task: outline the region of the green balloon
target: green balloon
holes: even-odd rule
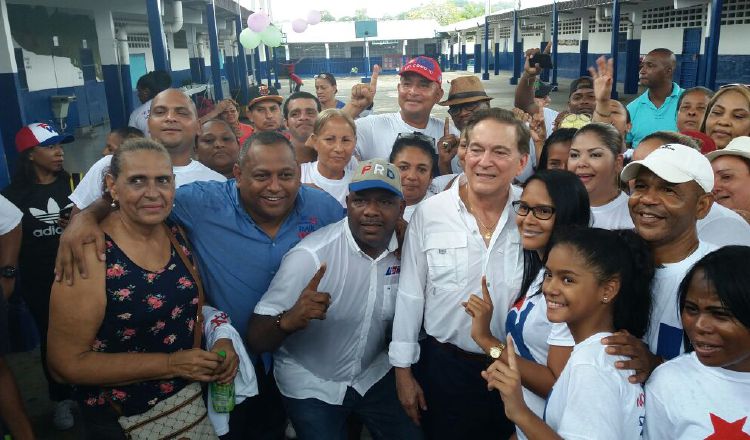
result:
[[[273,25],[269,25],[260,35],[261,35],[263,43],[270,47],[277,47],[281,45],[282,37],[281,31],[277,27]]]
[[[248,28],[242,30],[239,36],[239,40],[242,45],[245,49],[254,49],[260,44],[261,40],[261,34],[254,32]]]

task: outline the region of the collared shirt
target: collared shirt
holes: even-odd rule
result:
[[[321,265],[326,264],[327,268],[317,290],[331,294],[331,302],[324,320],[311,320],[307,327],[292,334],[286,339],[274,356],[274,372],[281,394],[297,399],[315,398],[333,405],[342,405],[347,387],[352,386],[361,396],[390,370],[387,354],[387,340],[393,320],[395,295],[401,266],[393,253],[399,247],[395,234],[391,238],[388,248],[375,259],[363,252],[356,243],[346,218],[313,233],[286,255],[268,290],[255,308],[255,314],[274,316],[291,308]]]
[[[476,220],[468,211],[459,196],[459,184],[420,203],[410,221],[402,252],[402,271],[396,301],[393,336],[389,351],[391,364],[398,367],[408,367],[419,359],[418,335],[423,324],[426,333],[441,342],[451,343],[468,352],[482,353],[482,349],[470,337],[472,319],[465,311],[461,303],[467,301],[471,294],[481,295],[481,278],[485,275],[494,307],[490,328],[492,334],[504,340],[507,312],[520,289],[523,267],[520,238],[511,204],[520,197],[521,189],[513,186],[509,189],[509,196],[488,247],[480,234]]]
[[[341,219],[344,213],[338,202],[323,191],[301,186],[293,208],[274,238],[269,237],[253,220],[244,208],[234,178],[225,182],[198,182],[182,186],[177,191],[171,217],[185,227],[189,240],[197,254],[207,299],[214,307],[227,313],[235,327],[242,336],[246,333],[249,319],[256,304],[267,289],[279,266],[284,255],[303,238],[315,230]]]
[[[642,139],[646,136],[657,131],[677,131],[676,119],[677,115],[677,103],[683,90],[678,84],[673,82],[671,95],[667,96],[662,106],[658,108],[653,104],[649,98],[649,91],[647,90],[637,98],[627,105],[627,109],[630,114],[632,124],[632,128],[627,136],[627,140],[632,142],[632,147],[635,149]]]

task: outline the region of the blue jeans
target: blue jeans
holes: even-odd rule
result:
[[[342,405],[331,405],[315,398],[299,399],[283,397],[285,407],[300,440],[347,440],[347,417],[351,414],[357,415],[376,440],[422,439],[423,435],[420,428],[409,419],[398,400],[396,389],[394,372],[391,370],[362,396],[349,386]]]

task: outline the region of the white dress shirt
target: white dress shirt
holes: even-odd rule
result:
[[[330,293],[331,299],[325,320],[311,320],[307,327],[288,336],[274,355],[274,373],[280,392],[286,397],[298,399],[314,398],[333,405],[342,405],[347,387],[352,387],[362,396],[391,369],[387,354],[387,341],[393,321],[395,295],[399,279],[400,265],[394,254],[398,244],[394,233],[386,251],[374,259],[360,250],[349,228],[348,219],[344,218],[309,235],[285,255],[278,271],[255,310],[256,314],[273,316],[291,308],[320,266],[325,263],[327,268],[317,291]]]
[[[423,324],[426,333],[441,342],[450,343],[468,352],[477,353],[484,352],[470,337],[472,319],[465,311],[461,303],[467,301],[471,294],[481,295],[481,278],[485,275],[494,307],[490,328],[491,333],[501,340],[505,340],[505,320],[512,301],[518,296],[523,270],[523,257],[519,235],[511,202],[520,198],[521,188],[510,187],[508,199],[488,246],[484,242],[475,220],[459,197],[459,184],[420,203],[410,221],[402,252],[402,274],[398,290],[392,340],[389,350],[390,364],[399,367],[408,367],[419,359],[418,335]]]

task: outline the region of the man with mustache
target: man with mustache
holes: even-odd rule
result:
[[[248,332],[248,345],[257,352],[275,351],[274,373],[290,418],[300,438],[346,439],[346,418],[355,413],[377,438],[420,439],[420,429],[407,417],[398,400],[393,372],[388,360],[387,346],[393,319],[400,264],[395,254],[398,246],[395,227],[405,207],[398,169],[384,160],[376,159],[360,163],[354,172],[347,198],[347,218],[311,234],[286,255],[276,275],[255,309]]]

